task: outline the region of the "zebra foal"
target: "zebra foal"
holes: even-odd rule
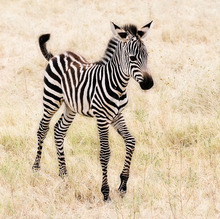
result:
[[[49,129],[49,123],[52,117],[64,102],[65,109],[54,128],[54,133],[59,165],[59,176],[64,177],[67,173],[63,145],[67,131],[77,113],[87,116],[96,118],[100,142],[100,160],[103,174],[101,190],[104,197],[104,201],[110,200],[109,195],[109,188],[107,174],[107,167],[110,157],[110,150],[108,140],[108,133],[110,124],[115,128],[125,141],[126,151],[124,166],[120,176],[121,182],[118,190],[122,194],[126,192],[131,160],[135,145],[135,139],[130,133],[126,125],[122,112],[128,101],[126,89],[130,78],[134,78],[140,85],[143,90],[150,89],[153,85],[153,80],[151,76],[147,71],[147,59],[148,57],[147,50],[142,40],[147,34],[151,26],[152,21],[138,30],[136,26],[132,25],[126,25],[122,28],[111,22],[111,29],[114,35],[109,42],[103,58],[99,61],[94,63],[89,63],[81,56],[71,52],[66,52],[62,54],[55,56],[48,52],[46,47],[46,43],[49,39],[49,34],[42,35],[39,39],[39,43],[41,51],[44,56],[49,62],[46,68],[44,79],[43,106],[44,106],[43,117],[40,123],[37,134],[38,138],[38,146],[36,158],[32,169],[36,171],[40,168],[40,164],[43,142]]]

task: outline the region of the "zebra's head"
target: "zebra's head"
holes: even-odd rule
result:
[[[136,26],[132,25],[126,25],[122,28],[118,26],[113,23],[111,23],[111,28],[114,35],[118,38],[121,43],[121,55],[120,64],[124,72],[125,73],[129,76],[133,77],[140,85],[143,90],[145,90],[150,89],[153,85],[154,83],[152,77],[149,73],[147,69],[147,61],[148,55],[147,50],[142,40],[142,39],[146,37],[152,23],[152,20],[151,22],[144,26],[140,29],[138,30]]]

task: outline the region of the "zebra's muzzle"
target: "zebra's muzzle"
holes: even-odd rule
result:
[[[141,88],[144,90],[147,90],[153,87],[154,83],[152,78],[149,74],[147,77],[145,77],[143,81],[139,83]]]

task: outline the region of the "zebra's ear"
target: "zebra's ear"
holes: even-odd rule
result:
[[[111,28],[112,31],[114,35],[118,36],[119,38],[124,40],[125,38],[126,40],[127,35],[128,35],[126,31],[118,26],[112,22],[110,22]]]
[[[152,28],[152,25],[153,21],[151,21],[151,22],[144,26],[139,30],[138,31],[138,35],[141,36],[139,37],[143,39],[144,38],[148,35],[150,28]]]

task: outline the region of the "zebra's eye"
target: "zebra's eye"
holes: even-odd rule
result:
[[[136,57],[134,56],[130,56],[131,61],[135,61],[136,59]]]

